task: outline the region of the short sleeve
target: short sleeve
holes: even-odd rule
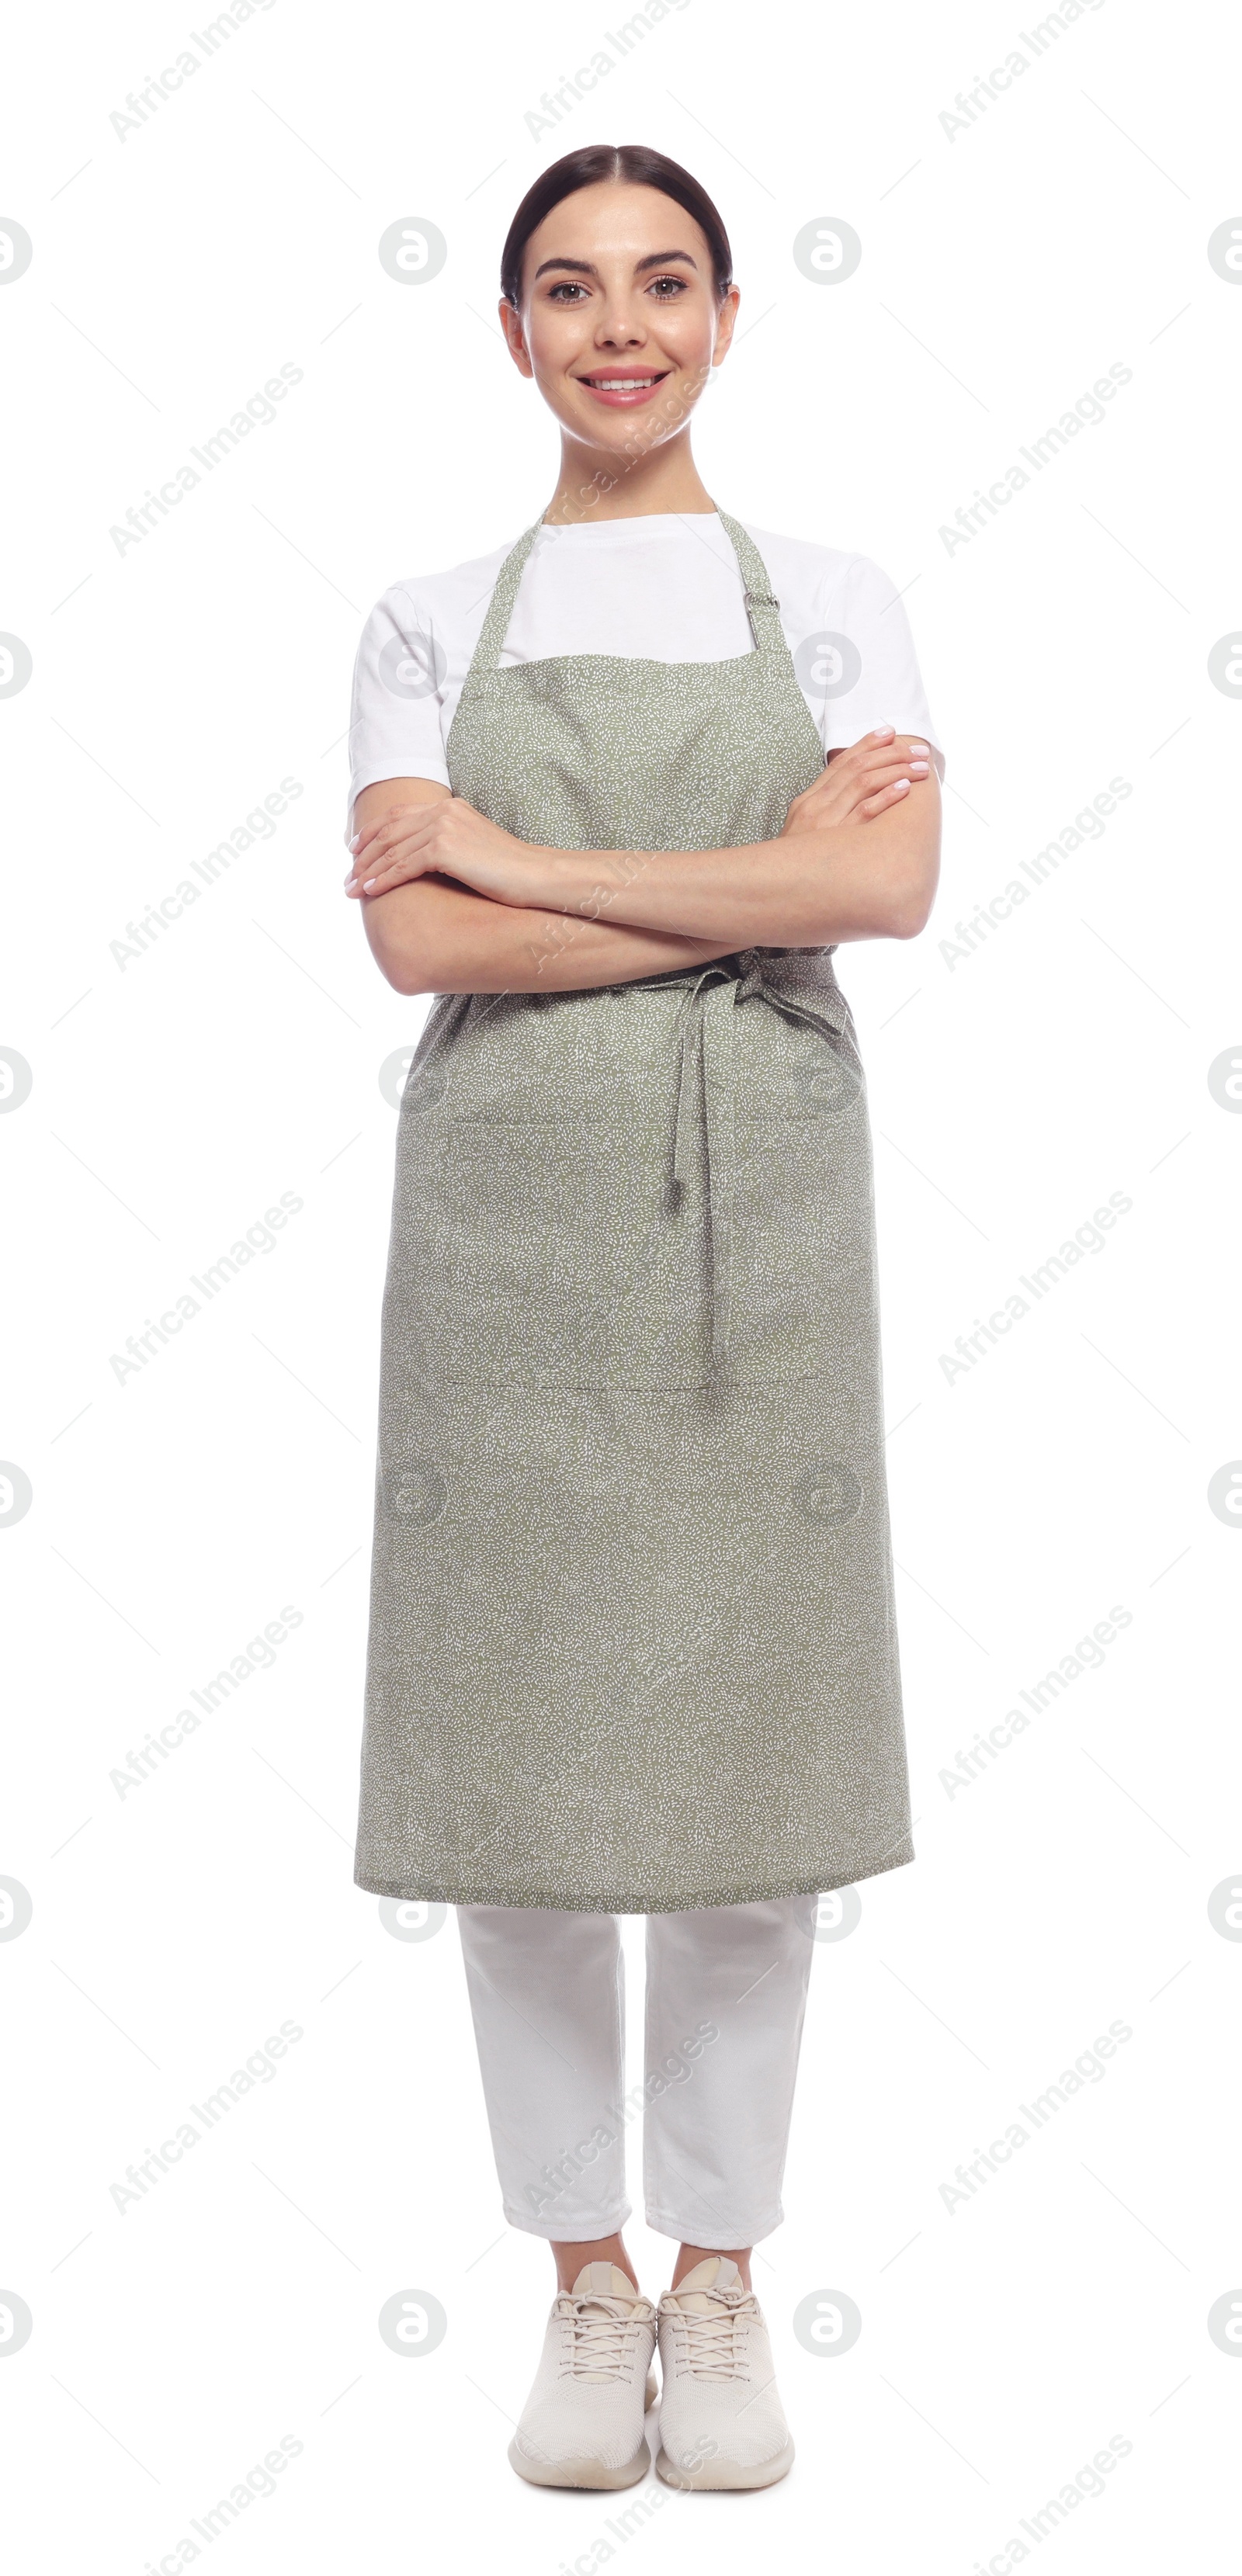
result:
[[[823,734],[826,751],[851,745],[876,727],[890,722],[899,733],[920,733],[940,755],[943,774],[944,751],[933,723],[904,604],[888,575],[868,557],[852,556],[825,602],[824,621],[841,664],[838,685],[829,689],[824,712]],[[839,683],[853,673],[852,683],[842,689]]]
[[[350,785],[345,834],[348,841],[354,802],[364,787],[388,777],[419,777],[449,785],[442,723],[444,686],[448,665],[444,639],[436,633],[436,620],[421,612],[409,586],[396,584],[375,604],[364,626],[354,667],[350,736]]]

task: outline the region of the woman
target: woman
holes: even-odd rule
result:
[[[793,2454],[749,2271],[749,2247],[776,2227],[818,1894],[912,1859],[885,1490],[868,1124],[853,1026],[830,961],[837,942],[918,933],[935,889],[940,814],[925,704],[900,602],[868,561],[764,535],[715,510],[691,455],[690,415],[730,345],[739,301],[721,217],[694,178],[653,150],[595,146],[562,159],[529,190],[504,245],[500,315],[510,354],[560,423],[562,468],[550,507],[513,547],[385,594],[364,630],[356,683],[350,877],[376,960],[398,992],[436,994],[403,1097],[384,1322],[371,1628],[356,1881],[373,1892],[455,1904],[506,2217],[552,2244],[559,2280],[541,2365],[509,2455],[532,2482],[612,2489],[645,2475],[653,2347],[662,2361],[660,2474],[678,2486],[756,2488],[784,2476]],[[626,2253],[620,1911],[647,1915],[647,2221],[680,2242],[671,2290],[652,2306]]]

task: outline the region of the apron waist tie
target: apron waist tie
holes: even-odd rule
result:
[[[732,1318],[734,1223],[733,1011],[745,998],[760,998],[789,1018],[835,1037],[839,1025],[834,1014],[782,992],[765,974],[761,952],[744,951],[733,966],[715,960],[691,978],[646,979],[643,989],[684,988],[671,1175],[678,1195],[689,1184],[694,1172],[696,1114],[701,1102],[705,1154],[712,1374],[723,1371],[728,1359]]]
[[[727,1360],[731,1315],[733,1229],[732,1082],[732,1014],[738,998],[738,980],[716,967],[706,968],[689,986],[682,1019],[672,1173],[677,1189],[686,1188],[692,1175],[695,1109],[702,1102],[706,1174],[706,1209],[710,1291],[712,1372],[717,1373]],[[709,1009],[712,1017],[712,1042],[706,1035]]]

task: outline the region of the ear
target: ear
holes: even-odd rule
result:
[[[502,332],[511,355],[521,374],[529,379],[533,377],[533,367],[527,350],[521,317],[503,296],[499,301],[498,312]]]
[[[719,307],[715,347],[713,351],[712,365],[717,366],[722,362],[731,344],[740,300],[740,289],[735,285],[728,290]]]

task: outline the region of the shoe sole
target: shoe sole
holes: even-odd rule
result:
[[[632,2460],[620,2467],[611,2467],[597,2460],[585,2458],[541,2462],[519,2451],[516,2440],[509,2445],[509,2462],[519,2475],[529,2482],[545,2486],[598,2490],[618,2490],[634,2485],[646,2476],[651,2466],[651,2456],[645,2436]]]
[[[683,2490],[757,2490],[777,2482],[787,2474],[796,2453],[792,2439],[779,2454],[752,2467],[722,2459],[707,2459],[691,2470],[680,2469],[661,2447],[655,2463],[656,2473],[665,2483]]]

